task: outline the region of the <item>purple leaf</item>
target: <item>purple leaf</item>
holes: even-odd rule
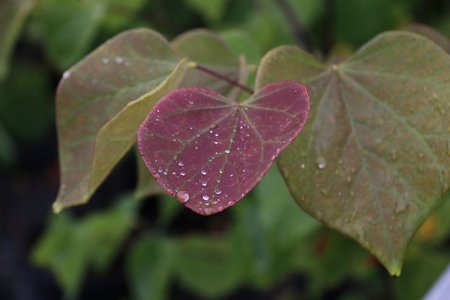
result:
[[[265,86],[241,104],[231,100],[214,91],[204,88],[195,87],[179,89],[170,93],[160,100],[141,125],[138,132],[138,146],[145,163],[150,171],[164,190],[192,210],[203,215],[218,213],[234,204],[245,196],[261,179],[277,156],[299,133],[307,120],[310,106],[309,96],[306,87],[295,81],[284,81]]]

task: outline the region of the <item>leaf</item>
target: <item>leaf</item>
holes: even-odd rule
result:
[[[135,190],[134,195],[138,200],[158,194],[162,192],[161,188],[159,186],[149,172],[138,151],[136,151],[136,157],[137,179],[137,184]]]
[[[227,236],[210,237],[206,236],[191,235],[183,238],[176,241],[176,266],[175,270],[177,277],[182,284],[199,295],[209,299],[211,298],[215,299],[229,293],[235,289],[242,283],[244,275],[246,271],[237,261],[233,259],[233,250],[228,242]]]
[[[177,37],[171,42],[171,46],[180,57],[186,57],[190,60],[195,62],[226,76],[237,80],[240,76],[240,62],[237,56],[228,47],[220,36],[210,31],[202,29],[197,29],[184,33]],[[196,86],[206,87],[223,94],[228,94],[233,90],[233,86],[226,82],[218,79],[202,72],[196,69],[190,69],[185,75],[181,86],[185,87]]]
[[[42,45],[48,58],[61,70],[68,68],[86,53],[91,42],[98,30],[104,15],[107,8],[107,1],[71,0],[41,0],[33,12],[28,26],[28,30],[32,38]]]
[[[66,295],[70,299],[74,299],[80,288],[88,263],[88,251],[85,243],[79,243],[79,235],[74,233],[75,225],[75,221],[67,215],[63,214],[54,217],[50,225],[43,236],[34,247],[32,254],[32,260],[35,265],[48,268],[51,270],[60,286],[62,287]]]
[[[51,77],[48,71],[33,64],[19,63],[15,63],[9,75],[4,82],[0,84],[0,120],[15,139],[23,143],[29,143],[41,139],[53,127],[54,119],[54,103],[52,99],[53,95],[52,91]]]
[[[153,235],[155,236],[145,236],[132,245],[130,252],[127,257],[126,265],[127,279],[133,295],[133,299],[140,300],[158,300],[169,299],[169,286],[171,274],[173,270],[175,255],[175,250],[173,244],[165,238]]]
[[[400,300],[417,299],[430,299],[437,298],[427,296],[427,294],[433,287],[439,278],[450,264],[450,257],[448,253],[442,252],[441,253],[431,249],[423,249],[419,248],[413,253],[407,257],[405,267],[402,276],[393,282],[393,287],[395,298]]]
[[[9,61],[14,45],[20,34],[23,24],[34,5],[35,0],[2,0],[0,3],[0,71],[0,81],[2,81],[8,72]]]
[[[450,182],[449,127],[450,71],[450,58],[442,49],[427,39],[411,33],[401,32],[391,32],[380,35],[364,46],[350,58],[338,65],[325,65],[295,47],[280,47],[270,52],[263,58],[257,78],[257,87],[281,80],[297,80],[308,85],[312,92],[311,118],[302,135],[293,142],[280,157],[278,161],[283,175],[296,201],[309,213],[329,226],[351,237],[377,256],[393,276],[399,274],[406,246],[416,230],[439,201]]]
[[[179,62],[167,43],[159,34],[147,29],[137,29],[122,33],[107,42],[65,73],[57,91],[57,120],[61,173],[61,184],[57,200],[53,206],[56,211],[68,206],[85,203],[121,158],[135,142],[137,128],[157,100],[177,86],[184,72],[186,65],[184,60]]]
[[[448,53],[450,53],[450,39],[445,36],[436,30],[432,27],[422,24],[410,24],[404,29],[423,36],[431,40],[441,47]]]
[[[229,0],[217,0],[213,1],[207,0],[183,0],[186,4],[199,13],[208,21],[212,23],[219,21],[222,17],[226,9],[227,3],[228,5]]]
[[[250,35],[243,31],[236,29],[230,29],[225,31],[221,32],[221,35],[226,42],[230,49],[234,52],[236,56],[244,55],[248,62],[254,64],[258,64],[261,57],[259,49],[255,42]]]
[[[309,108],[309,98],[305,86],[293,81],[286,81],[267,86],[242,103],[232,101],[209,89],[195,87],[178,89],[161,99],[139,128],[138,135],[138,147],[146,165],[162,188],[170,195],[174,196],[187,207],[200,214],[207,215],[217,213],[233,205],[248,193],[267,171],[275,158],[301,130],[307,119]]]
[[[248,278],[255,287],[266,288],[275,284],[284,278],[291,270],[296,248],[305,242],[306,237],[316,231],[321,224],[299,209],[297,205],[292,198],[276,166],[272,166],[270,170],[247,197],[251,198],[244,201],[235,211],[236,219],[233,223],[233,253],[237,253],[241,266],[246,269],[249,274]]]
[[[97,271],[104,272],[115,257],[121,245],[134,225],[136,202],[132,197],[127,196],[118,198],[116,206],[101,212],[91,214],[84,218],[75,221],[69,214],[54,215],[48,228],[32,250],[32,260],[37,266],[49,268],[53,273],[66,294],[70,298],[75,298],[81,286],[84,277],[89,266],[94,266]]]

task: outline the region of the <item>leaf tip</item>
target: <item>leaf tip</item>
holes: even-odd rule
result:
[[[62,204],[60,202],[56,201],[55,201],[52,206],[52,209],[55,214],[59,214],[63,209],[64,208]]]

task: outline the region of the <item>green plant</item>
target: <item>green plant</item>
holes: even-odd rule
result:
[[[308,86],[311,96],[311,111],[304,130],[278,158],[279,168],[293,196],[303,209],[322,222],[357,241],[375,255],[393,275],[399,275],[406,246],[420,225],[430,213],[448,194],[450,178],[449,102],[450,96],[450,57],[441,47],[425,37],[404,31],[380,34],[347,59],[337,63],[323,63],[296,47],[283,46],[268,52],[261,61],[256,76],[256,93],[263,91],[265,85],[292,79]],[[210,159],[213,152],[191,151],[182,162],[177,155],[183,155],[175,145],[183,126],[196,130],[196,120],[206,129],[218,128],[214,114],[200,114],[195,118],[183,103],[161,104],[175,97],[185,101],[199,100],[209,93],[213,99],[223,97],[208,92],[187,96],[187,90],[177,88],[184,86],[200,86],[228,95],[228,99],[238,99],[250,69],[255,69],[229,49],[224,41],[212,32],[199,29],[182,35],[170,43],[157,33],[147,29],[138,29],[122,33],[105,43],[63,74],[57,95],[57,119],[61,169],[61,188],[54,206],[55,212],[69,206],[85,203],[125,153],[135,144],[138,127],[149,114],[147,125],[159,117],[154,108],[156,103],[168,113],[171,105],[177,117],[159,128],[162,138],[145,141],[141,150],[151,171],[159,179],[175,171],[169,168],[158,170],[160,157],[170,166],[174,164],[200,174],[209,182],[217,179],[197,165],[203,159]],[[236,196],[229,195],[239,182],[247,183],[246,168],[259,179],[268,167],[257,170],[240,157],[225,156],[237,170],[228,172],[239,177],[238,181],[228,182],[229,189],[219,197],[229,197],[230,204],[207,210],[204,214],[216,213],[233,204],[245,195],[247,188]],[[280,109],[268,108],[260,123],[254,126],[255,135],[261,135],[277,112],[286,113],[299,106],[289,107],[298,98],[292,90],[272,99],[287,106]],[[244,158],[248,156],[269,163],[284,146],[278,147],[276,153],[267,158],[253,155],[257,146],[255,142],[240,148],[233,148]],[[187,205],[191,204],[179,188],[181,183],[158,180],[166,191]],[[188,189],[189,194],[199,194],[203,190],[201,180],[196,180]],[[140,138],[157,135],[146,126]],[[261,139],[275,142],[282,132]],[[155,155],[155,148],[161,150],[168,157]],[[204,112],[200,104],[196,104],[194,110]],[[295,134],[285,139],[287,144]],[[227,139],[234,147],[233,138]]]

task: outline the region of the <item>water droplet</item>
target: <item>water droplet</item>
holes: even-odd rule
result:
[[[219,172],[221,174],[223,174],[224,170],[223,172],[223,169],[220,169]]]
[[[208,201],[210,199],[208,195],[203,195],[202,198],[204,201]]]
[[[229,152],[230,154],[230,149],[225,149],[225,151],[224,152],[228,154]]]
[[[220,143],[217,141],[212,142],[216,145]]]
[[[396,203],[395,213],[398,214],[406,210],[408,206],[408,203],[406,202],[407,201],[401,200]]]
[[[181,173],[180,171],[180,174],[181,176],[185,176],[186,174],[186,173],[182,171]]]
[[[207,173],[207,171],[202,169],[201,172],[202,175],[206,175]]]
[[[177,200],[181,202],[181,203],[185,203],[189,201],[190,195],[186,192],[182,191],[178,191],[176,195]]]
[[[215,190],[215,194],[219,195],[223,192],[221,190],[217,189]]]
[[[158,167],[158,172],[160,173],[164,173],[162,172],[164,171],[161,166]]]
[[[321,156],[319,156],[316,160],[315,162],[317,167],[320,169],[325,169],[327,165],[326,160]]]
[[[117,64],[121,64],[125,61],[124,58],[123,58],[119,56],[115,58],[116,65]]]
[[[230,201],[226,204],[229,206],[231,206],[235,204],[235,202],[234,201]]]
[[[184,165],[185,164],[181,161],[179,161],[178,164],[178,166],[183,167]]]
[[[216,182],[219,183],[222,181],[218,178],[217,180],[216,178]]]
[[[206,185],[207,187],[207,182],[206,181],[202,181],[201,184],[201,185],[205,187]]]
[[[63,78],[65,79],[69,78],[71,74],[70,71],[65,71],[63,74]]]

